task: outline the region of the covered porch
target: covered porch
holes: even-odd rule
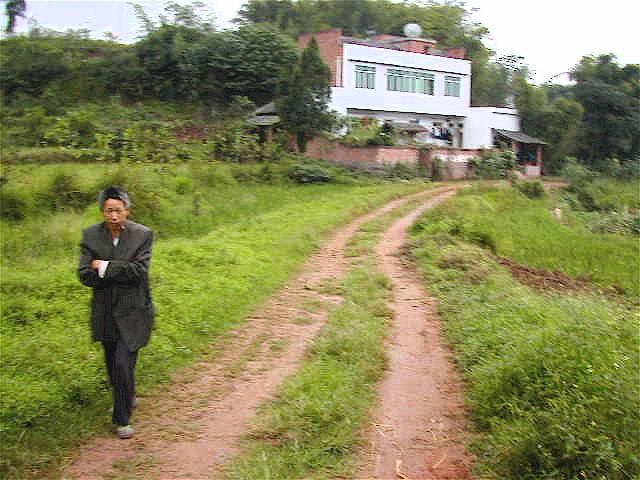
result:
[[[506,144],[511,148],[516,155],[519,167],[524,175],[528,177],[537,177],[541,175],[543,170],[543,146],[548,143],[519,131],[514,131],[498,129],[494,129],[494,145],[498,146]]]

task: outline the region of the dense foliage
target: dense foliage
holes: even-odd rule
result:
[[[246,97],[260,105],[274,98],[277,80],[282,72],[297,60],[297,48],[291,39],[268,25],[252,25],[225,32],[203,31],[182,25],[163,24],[150,31],[137,43],[129,46],[107,41],[91,40],[73,33],[63,34],[50,33],[10,38],[0,41],[0,85],[6,105],[18,107],[31,103],[23,96],[40,97],[40,104],[48,108],[90,100],[104,100],[115,94],[127,101],[160,100],[182,103],[198,102],[210,107],[222,108],[230,103],[234,97]]]
[[[469,160],[469,166],[471,169],[471,175],[476,178],[487,179],[500,179],[509,178],[516,167],[516,155],[510,150],[492,150],[488,151],[484,151],[481,156]]]
[[[621,164],[630,179],[634,169],[640,169],[640,65],[619,66],[613,54],[594,56],[585,56],[572,72],[576,84],[562,87],[544,85],[537,87],[529,84],[521,77],[515,77],[516,102],[522,121],[522,129],[526,132],[549,142],[546,152],[545,162],[548,173],[557,173],[563,168],[568,156],[577,157],[590,168],[609,174],[609,166],[612,162]]]

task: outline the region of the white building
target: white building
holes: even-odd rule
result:
[[[299,45],[303,49],[314,36],[318,42],[322,58],[332,71],[332,92],[330,108],[344,115],[359,117],[371,117],[384,121],[418,124],[425,130],[415,136],[418,141],[440,145],[463,148],[491,148],[494,143],[494,128],[504,131],[520,132],[520,123],[517,111],[511,108],[483,107],[471,107],[471,61],[465,58],[464,49],[438,50],[435,41],[416,37],[419,33],[406,28],[405,33],[414,36],[401,37],[386,35],[380,35],[368,40],[345,37],[339,28],[300,36]]]

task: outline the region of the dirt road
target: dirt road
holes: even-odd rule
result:
[[[275,295],[239,329],[229,334],[205,360],[175,375],[173,383],[153,398],[142,398],[136,416],[136,437],[126,442],[113,437],[97,439],[82,448],[64,473],[63,478],[90,480],[116,477],[120,474],[148,479],[213,479],[229,459],[239,453],[238,441],[247,431],[258,406],[273,396],[278,385],[299,367],[307,346],[325,323],[328,310],[343,300],[338,296],[323,294],[328,284],[339,285],[351,266],[344,254],[346,243],[363,224],[416,198],[423,193],[396,200],[355,220],[334,234],[305,265],[301,274]],[[394,339],[390,346],[391,369],[381,389],[381,407],[378,425],[381,435],[372,439],[371,448],[363,457],[368,465],[362,474],[370,478],[456,478],[460,480],[468,477],[424,476],[423,472],[457,472],[466,475],[469,458],[458,445],[460,424],[455,418],[460,412],[460,384],[450,379],[455,373],[439,335],[439,326],[423,291],[394,253],[406,240],[406,229],[417,217],[418,211],[395,224],[385,235],[376,252],[383,270],[394,281]],[[412,429],[406,427],[424,422],[424,428]],[[423,459],[428,467],[417,468]],[[430,201],[422,208],[429,208],[435,200]],[[436,397],[435,404],[425,400]],[[436,190],[425,193],[431,197]]]
[[[407,230],[424,211],[455,193],[450,192],[435,197],[416,210],[395,222],[384,234],[375,251],[380,270],[391,279],[393,291],[392,309],[394,317],[389,345],[390,367],[379,389],[380,404],[370,434],[370,445],[363,455],[363,468],[358,478],[395,479],[464,480],[470,478],[471,455],[464,448],[465,419],[463,405],[463,389],[453,363],[449,349],[441,336],[441,323],[437,313],[434,300],[428,296],[417,273],[400,255],[401,249],[407,243]]]

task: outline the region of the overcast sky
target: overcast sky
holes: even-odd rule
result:
[[[584,0],[466,0],[467,9],[472,10],[472,18],[489,28],[490,34],[484,43],[500,55],[513,54],[524,56],[526,61],[536,73],[535,82],[542,83],[555,75],[571,69],[583,55],[607,53],[615,53],[621,64],[640,63],[638,24],[640,17],[640,0],[609,0],[605,2]],[[96,38],[103,38],[104,32],[113,32],[121,42],[134,42],[139,32],[139,27],[131,6],[125,0],[27,0],[27,17],[32,17],[42,26],[61,31],[71,28],[85,28],[91,30]],[[245,0],[210,0],[204,2],[216,18],[216,27],[221,28],[231,28],[230,21]],[[164,1],[142,0],[134,3],[141,3],[152,17],[163,10]],[[28,21],[19,18],[17,31],[28,30]],[[179,3],[190,3],[183,0]]]

